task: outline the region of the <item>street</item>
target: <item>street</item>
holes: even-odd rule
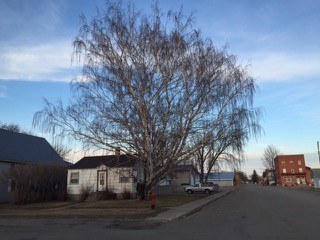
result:
[[[43,239],[128,239],[191,239],[286,239],[319,239],[320,233],[319,223],[320,209],[320,192],[274,187],[267,187],[251,184],[242,187],[222,198],[215,201],[204,207],[199,211],[187,217],[170,222],[164,223],[130,220],[104,220],[82,219],[32,219],[22,219],[16,220],[0,219],[0,239],[26,239],[30,240]]]

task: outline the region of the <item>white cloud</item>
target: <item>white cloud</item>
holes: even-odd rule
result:
[[[259,53],[252,56],[252,73],[255,78],[260,82],[273,81],[287,81],[300,78],[320,76],[320,61],[319,54],[315,54],[303,55],[294,54],[278,53],[267,52],[265,53]]]
[[[71,41],[59,41],[55,42],[33,46],[8,47],[1,49],[0,58],[1,63],[0,68],[0,79],[7,80],[15,79],[13,80],[38,81],[70,81],[72,77],[71,70],[71,58],[72,50]]]

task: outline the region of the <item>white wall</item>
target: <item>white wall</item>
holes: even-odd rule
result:
[[[222,180],[216,181],[208,180],[208,182],[212,182],[218,184],[222,187],[227,187],[234,186],[233,180]]]
[[[96,186],[97,180],[97,169],[69,169],[68,172],[68,180],[67,184],[68,194],[81,194],[81,189],[84,187],[90,187],[91,189],[91,191],[95,192],[97,188],[97,184]],[[73,172],[79,172],[79,184],[70,184],[70,179],[72,171]]]
[[[115,193],[121,193],[125,191],[134,192],[135,192],[133,181],[133,178],[131,177],[129,178],[129,182],[127,183],[120,183],[120,174],[119,176],[120,171],[125,170],[123,171],[128,171],[131,176],[131,174],[132,168],[110,168],[109,167],[107,175],[108,174],[107,180],[108,178],[108,184],[107,182],[108,189],[112,190]]]
[[[92,192],[97,192],[97,170],[107,170],[107,188],[115,193],[121,193],[125,191],[128,191],[133,193],[136,192],[134,181],[132,177],[129,178],[129,182],[125,183],[120,183],[120,178],[119,174],[121,170],[128,171],[131,177],[132,172],[132,168],[108,168],[104,165],[102,165],[97,168],[93,169],[68,169],[68,194],[81,194],[81,189],[84,187],[90,187]],[[79,171],[79,184],[70,184],[71,173]]]

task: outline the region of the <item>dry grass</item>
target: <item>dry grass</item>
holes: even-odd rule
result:
[[[4,204],[0,205],[0,218],[138,218],[142,218],[154,216],[163,211],[169,208],[197,200],[208,195],[202,194],[195,194],[191,195],[183,194],[176,194],[178,195],[164,196],[159,196],[156,200],[156,210],[150,210],[150,201],[128,200],[108,200],[92,202],[85,202],[77,204],[74,202],[50,202],[34,204],[20,205],[16,205]]]

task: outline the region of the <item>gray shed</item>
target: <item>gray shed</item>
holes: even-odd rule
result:
[[[320,169],[311,169],[311,179],[312,179],[314,184],[314,188],[320,188]]]

